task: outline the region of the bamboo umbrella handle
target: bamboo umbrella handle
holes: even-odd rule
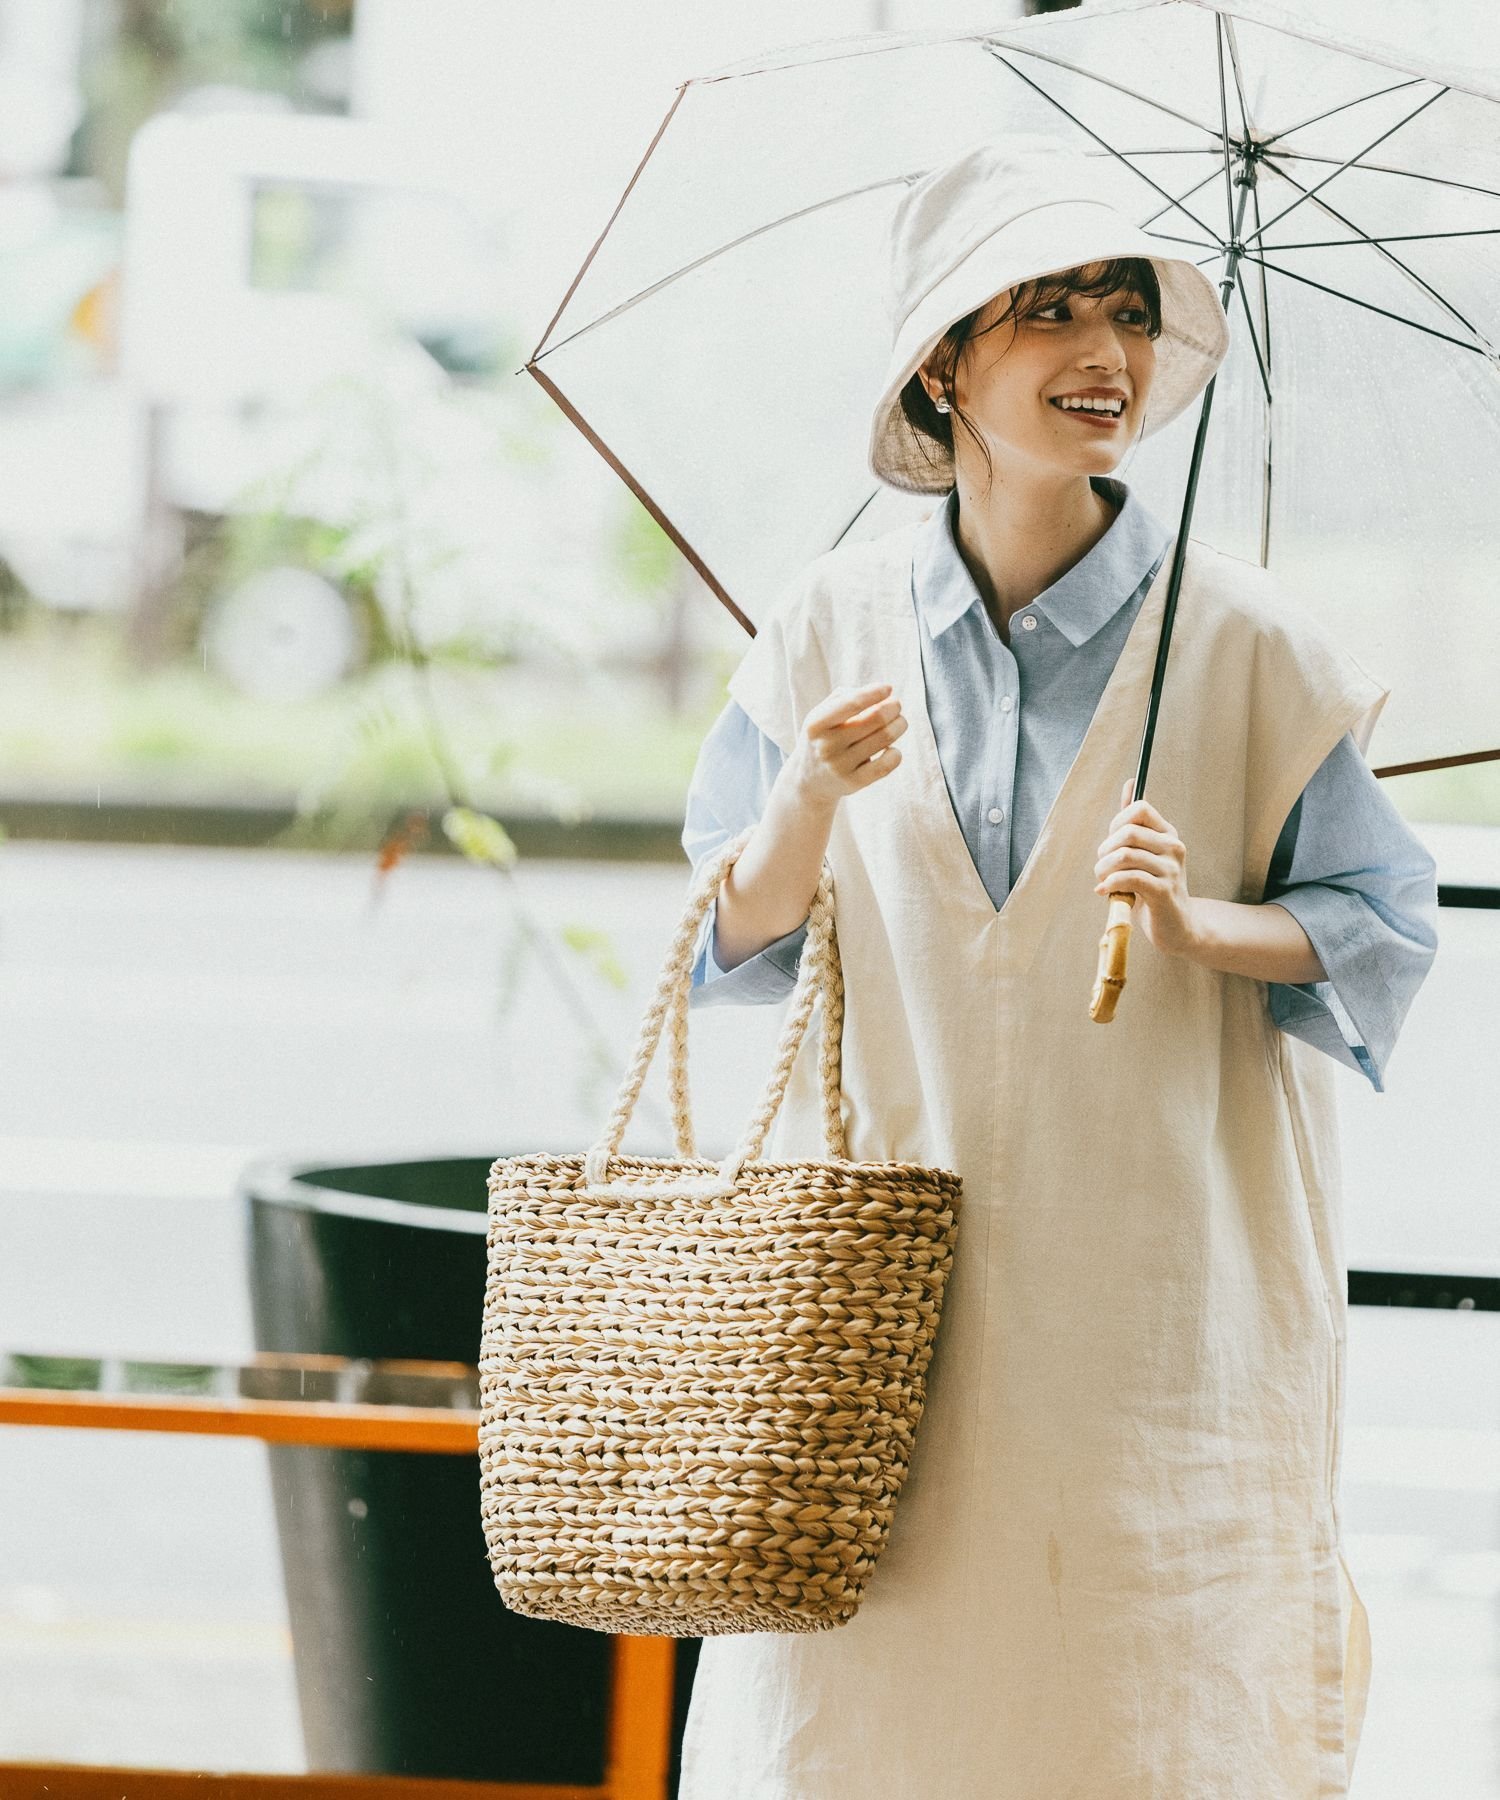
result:
[[[1099,962],[1090,1007],[1090,1016],[1095,1022],[1106,1023],[1113,1019],[1118,999],[1126,984],[1126,968],[1134,895],[1130,893],[1117,893],[1110,896],[1105,928],[1099,944]]]

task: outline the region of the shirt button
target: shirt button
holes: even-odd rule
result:
[[[1011,696],[1007,695],[1002,697],[1001,702],[1001,710],[1008,713],[1013,710],[1014,702]]]
[[[1027,614],[1022,616],[1020,622],[1023,628],[1028,631],[1036,629],[1037,622],[1034,615]]]
[[[1003,822],[1005,814],[1002,808],[991,808],[986,815],[989,823],[997,825]]]

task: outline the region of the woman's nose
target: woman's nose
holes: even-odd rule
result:
[[[1108,324],[1098,324],[1090,330],[1084,343],[1079,350],[1079,362],[1090,367],[1104,367],[1114,370],[1123,369],[1126,365],[1125,351],[1119,335],[1115,328]]]
[[[1079,361],[1092,367],[1103,364],[1110,369],[1125,369],[1125,348],[1119,330],[1111,320],[1096,316],[1094,320],[1080,320],[1083,341],[1079,348]]]

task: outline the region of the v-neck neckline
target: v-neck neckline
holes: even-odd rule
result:
[[[1038,863],[1056,853],[1055,841],[1069,804],[1084,778],[1084,770],[1099,752],[1101,741],[1130,697],[1131,691],[1152,666],[1176,537],[1171,539],[1093,712],[1081,742],[1045,816],[1023,868],[999,908],[995,905],[970,849],[948,789],[930,716],[921,648],[921,625],[914,605],[908,605],[907,657],[912,676],[907,689],[918,701],[915,714],[909,705],[906,713],[916,729],[931,804],[922,809],[938,838],[944,838],[965,869],[964,881],[974,903],[986,916],[986,923],[1012,918],[1018,900],[1036,884]],[[1145,694],[1141,695],[1141,713],[1144,718]]]

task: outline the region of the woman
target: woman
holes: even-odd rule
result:
[[[850,1157],[944,1163],[964,1177],[959,1237],[923,1418],[890,1537],[854,1620],[829,1634],[716,1636],[703,1644],[685,1742],[682,1800],[1308,1800],[1346,1793],[1368,1689],[1368,1624],[1340,1552],[1337,1492],[1345,1311],[1332,1062],[1360,1069],[1375,1086],[1436,946],[1434,866],[1374,782],[1362,753],[1387,692],[1280,598],[1262,570],[1190,544],[1146,801],[1128,795],[1165,594],[1171,536],[1110,473],[1129,443],[1190,405],[1224,354],[1228,334],[1213,284],[1100,201],[1088,167],[1055,142],[1014,137],[979,146],[908,190],[893,222],[896,346],[871,433],[871,469],[890,485],[947,495],[927,521],[820,557],[780,601],[743,660],[694,778],[683,842],[695,864],[748,823],[756,826],[706,925],[693,1001],[780,999],[791,987],[809,901],[825,855],[833,868],[846,994],[844,1089]],[[1086,1014],[1106,895],[1137,895],[1129,985],[1107,1029]],[[815,1071],[800,1056],[770,1156],[820,1156]]]

